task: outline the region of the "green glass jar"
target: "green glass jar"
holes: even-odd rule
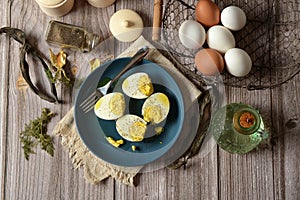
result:
[[[210,129],[217,144],[223,149],[231,153],[243,154],[248,152],[252,150],[260,144],[264,139],[268,138],[268,133],[266,132],[263,120],[260,114],[252,107],[246,104],[242,103],[232,103],[223,107],[216,112],[213,117]]]

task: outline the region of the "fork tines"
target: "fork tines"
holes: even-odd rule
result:
[[[79,107],[81,108],[84,113],[86,113],[90,111],[94,106],[96,101],[97,101],[96,91],[95,91],[81,103]]]

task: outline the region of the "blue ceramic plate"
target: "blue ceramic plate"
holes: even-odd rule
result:
[[[137,166],[147,164],[159,158],[169,150],[175,142],[180,134],[184,119],[184,106],[182,94],[178,86],[169,73],[156,64],[146,60],[141,61],[138,65],[124,74],[115,85],[113,91],[123,92],[121,86],[124,79],[134,73],[141,72],[147,73],[150,77],[154,86],[154,92],[162,92],[167,95],[170,101],[170,110],[166,120],[161,126],[165,127],[163,133],[159,135],[154,134],[154,128],[148,127],[146,135],[153,135],[153,136],[146,138],[141,142],[131,142],[124,139],[125,143],[118,148],[113,146],[107,142],[106,137],[109,136],[115,139],[122,139],[115,129],[115,120],[104,120],[100,119],[95,115],[93,110],[86,114],[79,108],[80,103],[93,92],[101,82],[108,79],[112,79],[126,64],[130,58],[115,59],[109,67],[110,62],[104,64],[93,71],[82,84],[77,95],[74,108],[74,113],[77,130],[82,140],[89,150],[104,161],[121,166]],[[126,108],[125,114],[135,114],[141,116],[141,109],[142,105],[145,100],[137,100],[125,96]],[[132,145],[137,147],[136,151],[132,151]]]

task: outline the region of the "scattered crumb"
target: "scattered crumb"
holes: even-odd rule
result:
[[[118,140],[115,140],[111,137],[106,137],[106,139],[109,143],[115,147],[117,147],[117,149],[120,145],[124,144],[124,141],[122,139]]]
[[[160,135],[164,130],[164,128],[162,127],[156,127],[155,129],[156,135]]]
[[[136,151],[136,146],[134,145],[131,146],[132,150],[132,151]]]
[[[91,68],[91,71],[95,70],[95,69],[101,65],[101,63],[100,59],[95,58],[91,60],[90,59],[89,64]]]

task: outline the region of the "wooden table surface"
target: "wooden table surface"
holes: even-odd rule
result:
[[[93,185],[85,181],[82,170],[74,169],[68,154],[61,144],[61,138],[53,136],[55,147],[54,158],[37,149],[37,154],[31,156],[29,161],[25,161],[18,134],[23,130],[26,123],[40,115],[42,107],[46,107],[57,114],[50,123],[48,129],[50,134],[54,127],[73,105],[72,90],[62,87],[58,91],[59,97],[64,100],[65,104],[52,104],[40,99],[29,89],[19,90],[16,85],[19,74],[19,44],[5,36],[1,34],[0,41],[0,81],[1,85],[0,90],[0,143],[1,147],[0,155],[1,161],[0,170],[1,174],[0,185],[1,199],[19,200],[24,199],[48,199],[64,200],[71,199],[106,199],[223,199],[258,199],[282,199],[293,200],[300,199],[300,150],[299,146],[300,142],[300,74],[291,81],[277,88],[258,91],[249,91],[242,89],[225,87],[227,102],[244,102],[251,105],[260,110],[272,124],[272,131],[274,138],[272,145],[268,148],[242,155],[232,155],[215,146],[205,157],[194,157],[185,170],[181,169],[176,170],[162,169],[149,173],[138,174],[135,180],[137,187],[129,187],[109,178],[97,185]],[[8,26],[23,29],[34,44],[42,49],[43,53],[48,55],[48,46],[45,47],[44,34],[48,23],[51,19],[55,19],[84,27],[93,32],[98,33],[104,38],[110,37],[109,20],[113,13],[124,8],[133,9],[140,14],[146,27],[152,27],[153,6],[154,0],[117,0],[114,5],[101,9],[93,7],[83,0],[77,0],[73,9],[67,16],[55,18],[46,16],[34,1],[3,0],[0,10],[1,15],[0,22],[1,27]],[[78,52],[68,51],[70,62],[80,68],[88,68],[86,56],[89,55]],[[116,56],[131,44],[115,41],[114,56]],[[43,75],[41,70],[34,69],[32,65],[33,76]]]

